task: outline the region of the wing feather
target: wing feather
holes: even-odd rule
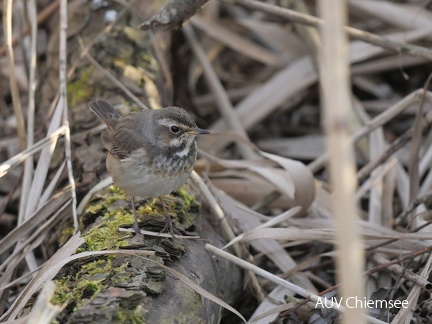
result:
[[[143,136],[142,125],[142,114],[148,111],[141,111],[141,112],[132,113],[121,119],[113,130],[109,128],[103,131],[101,135],[104,146],[110,153],[119,159],[124,159],[134,151],[140,149],[151,146],[151,145],[147,137]]]

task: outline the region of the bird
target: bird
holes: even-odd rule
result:
[[[90,110],[108,127],[101,132],[102,142],[107,151],[106,166],[108,172],[111,176],[115,185],[122,189],[125,193],[131,197],[134,216],[133,228],[136,234],[141,233],[138,223],[138,218],[135,206],[135,197],[150,198],[158,198],[163,208],[165,217],[165,226],[163,230],[172,233],[178,233],[173,226],[163,200],[161,196],[168,194],[182,186],[188,179],[193,169],[197,155],[197,145],[195,139],[197,135],[209,134],[208,130],[198,128],[196,123],[193,119],[183,108],[172,106],[159,109],[147,109],[129,113],[123,117],[111,104],[103,100],[94,100],[89,103]]]

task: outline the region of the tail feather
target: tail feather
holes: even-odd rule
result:
[[[115,108],[107,102],[103,100],[97,100],[95,101],[91,101],[89,104],[90,110],[108,126],[109,128],[113,128],[118,120],[122,117],[121,116]]]

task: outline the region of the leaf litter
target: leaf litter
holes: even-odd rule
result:
[[[185,55],[192,45],[190,36],[180,44],[173,42],[171,62],[183,62],[172,66],[174,104],[190,108],[200,126],[211,128],[214,134],[198,142],[202,153],[191,182],[222,228],[221,232],[234,248],[237,260],[209,245],[207,249],[245,269],[255,269],[246,282],[244,303],[229,306],[175,272],[171,273],[195,291],[255,323],[281,322],[285,319],[304,323],[313,318],[327,321],[328,315],[324,309],[314,308],[314,301],[330,288],[338,289],[335,236],[336,227],[331,206],[338,203],[328,178],[327,153],[322,155],[324,133],[321,126],[320,104],[317,88],[319,74],[315,65],[313,48],[307,46],[295,27],[302,22],[273,14],[265,8],[258,9],[252,0],[227,0],[208,4],[198,11],[205,1],[195,2],[194,17],[185,23],[192,13],[172,22],[174,26],[188,25],[208,62],[204,63],[193,55]],[[369,321],[400,323],[412,320],[429,321],[431,316],[427,303],[431,267],[430,244],[430,165],[430,95],[425,57],[429,56],[430,12],[418,2],[349,1],[350,28],[349,33],[362,40],[349,40],[350,64],[355,75],[351,96],[357,103],[350,126],[356,153],[355,167],[359,170],[370,162],[373,167],[362,173],[356,196],[362,247],[366,252],[367,297],[373,298],[384,288],[387,298],[408,300],[410,307],[371,312]],[[74,154],[75,147],[95,140],[94,130],[67,120],[64,97],[59,97],[58,75],[47,78],[44,87],[36,88],[36,94],[27,91],[35,71],[41,76],[43,66],[60,70],[60,66],[42,58],[24,81],[22,73],[7,71],[6,76],[11,83],[1,91],[0,140],[0,182],[14,172],[28,187],[19,186],[15,194],[0,191],[0,197],[6,204],[0,219],[1,295],[11,305],[7,310],[5,302],[0,303],[1,320],[14,319],[20,315],[27,301],[67,263],[82,243],[79,233],[70,235],[62,247],[52,241],[61,234],[57,227],[72,220],[70,179],[75,180],[78,204],[98,181],[106,177],[99,169],[83,170]],[[81,61],[87,60],[88,66],[100,64],[89,83],[105,82],[110,86],[102,92],[79,93],[70,109],[74,111],[94,96],[103,96],[122,103],[127,96],[146,105],[148,97],[131,85],[130,80],[103,61],[104,56],[86,52],[99,44],[99,39],[87,49],[76,46]],[[40,31],[50,38],[55,31],[53,20],[59,0],[37,14],[29,9],[30,21],[50,22],[50,28],[40,26]],[[43,98],[36,105],[36,119],[45,114],[49,119],[27,120],[33,125],[23,125],[21,120],[35,96]],[[30,46],[21,40],[2,39],[2,56],[8,44],[15,43],[15,67],[26,66],[17,48]],[[71,151],[55,168],[53,163],[70,130]],[[15,154],[17,143],[22,143],[24,131],[34,128],[34,141]],[[409,130],[412,136],[393,152],[385,152],[396,138]],[[76,44],[86,44],[87,38],[79,39],[79,32],[86,26],[79,21],[72,23]],[[76,83],[74,67],[65,82],[75,83],[75,90],[89,85]],[[35,159],[30,172],[24,172],[23,163],[30,156]],[[398,157],[400,149],[411,150],[410,161]],[[278,41],[280,37],[302,47],[294,49]],[[110,32],[102,24],[94,22],[103,37]],[[56,39],[48,38],[50,42],[41,45],[47,54]],[[32,29],[14,27],[14,32],[24,35]],[[69,7],[69,15],[81,14],[76,5]],[[316,14],[315,5],[305,2],[309,13]],[[389,45],[407,50],[403,52],[389,51]],[[368,42],[369,35],[363,31],[382,36]],[[371,99],[383,110],[371,110]],[[26,191],[30,194],[19,204],[19,197]],[[137,13],[146,11],[133,1]],[[87,140],[74,142],[78,133]],[[410,109],[416,112],[417,116],[403,112]],[[95,165],[103,164],[95,154]],[[379,272],[373,279],[367,272]],[[225,314],[224,321],[235,321]],[[50,299],[44,299],[47,311]],[[153,88],[162,89],[157,81]],[[108,72],[112,81],[105,80]]]

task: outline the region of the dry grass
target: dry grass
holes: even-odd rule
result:
[[[74,254],[81,243],[78,218],[92,193],[110,183],[106,173],[97,141],[101,128],[85,113],[88,100],[101,96],[127,109],[151,107],[173,101],[193,113],[199,125],[213,130],[213,134],[199,142],[201,155],[190,183],[199,192],[229,246],[233,245],[236,256],[208,244],[206,250],[247,270],[244,304],[230,305],[252,323],[318,320],[331,323],[342,311],[345,323],[358,323],[366,310],[341,308],[336,311],[314,308],[321,297],[351,296],[409,301],[409,308],[371,310],[367,320],[376,323],[406,323],[431,320],[428,304],[432,266],[430,218],[432,175],[431,95],[428,75],[432,56],[429,37],[432,26],[432,14],[422,1],[347,1],[348,22],[342,2],[340,8],[322,0],[320,16],[314,1],[286,1],[286,8],[254,0],[211,1],[189,20],[180,32],[142,32],[136,27],[158,9],[158,1],[139,2],[107,1],[108,6],[95,8],[85,1],[27,1],[25,11],[20,1],[4,0],[0,56],[2,77],[0,99],[0,321],[18,320],[27,301],[69,261],[82,256]],[[31,313],[48,324],[62,309],[48,304],[52,288],[47,284]],[[178,274],[171,273],[195,291],[227,308],[225,304]],[[66,223],[76,231],[61,248],[57,242]],[[117,32],[127,24],[132,50],[122,44]],[[138,56],[144,63],[137,66],[125,59]],[[116,52],[112,61],[107,60],[114,46]],[[118,15],[109,19],[110,9]],[[240,321],[229,316],[224,321]],[[178,16],[172,23],[178,25]]]

